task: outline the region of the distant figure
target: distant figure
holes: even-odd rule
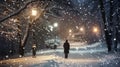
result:
[[[57,47],[57,45],[54,45],[54,49],[58,48]]]
[[[69,45],[68,41],[67,39],[63,46],[64,48],[65,59],[66,58],[68,58],[69,51],[70,47],[70,43]]]
[[[35,58],[36,52],[36,46],[35,43],[32,47],[33,58],[34,56]]]

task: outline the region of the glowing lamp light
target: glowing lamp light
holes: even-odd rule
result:
[[[73,30],[69,29],[69,33],[73,32],[71,31]]]
[[[32,10],[32,14],[30,15],[35,16],[37,15],[37,10],[33,9]]]
[[[98,28],[94,27],[93,30],[93,32],[97,33],[98,32]]]
[[[54,27],[58,27],[58,23],[54,23],[53,25]]]
[[[81,26],[80,31],[84,31],[84,30]]]

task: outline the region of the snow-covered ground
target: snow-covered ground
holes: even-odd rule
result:
[[[26,57],[20,58],[11,59],[3,60],[0,61],[0,67],[120,67],[120,52],[115,53],[113,52],[107,53],[107,50],[103,43],[99,43],[101,42],[90,45],[84,45],[76,49],[76,47],[71,47],[70,54],[69,52],[69,57],[68,59],[64,59],[64,55],[63,50],[62,48],[59,48],[55,50],[45,50],[37,51],[37,55],[36,57],[32,57],[31,54],[32,53],[28,53],[27,52]]]
[[[70,42],[70,44],[71,48],[80,47],[84,46],[85,45],[87,44],[84,42]],[[57,48],[63,48],[63,45],[61,45]],[[63,44],[65,42],[63,41],[61,44]]]

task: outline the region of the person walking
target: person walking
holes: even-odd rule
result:
[[[69,40],[66,40],[63,46],[64,50],[65,58],[68,58],[69,51],[70,47],[70,45],[68,41]]]
[[[32,52],[34,58],[36,54],[36,46],[35,43],[32,47]]]

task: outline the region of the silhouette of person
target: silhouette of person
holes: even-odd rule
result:
[[[32,52],[34,57],[36,54],[36,46],[35,43],[32,47]]]
[[[63,46],[64,50],[65,58],[68,58],[69,51],[70,47],[70,45],[68,41],[69,40],[66,40]]]

